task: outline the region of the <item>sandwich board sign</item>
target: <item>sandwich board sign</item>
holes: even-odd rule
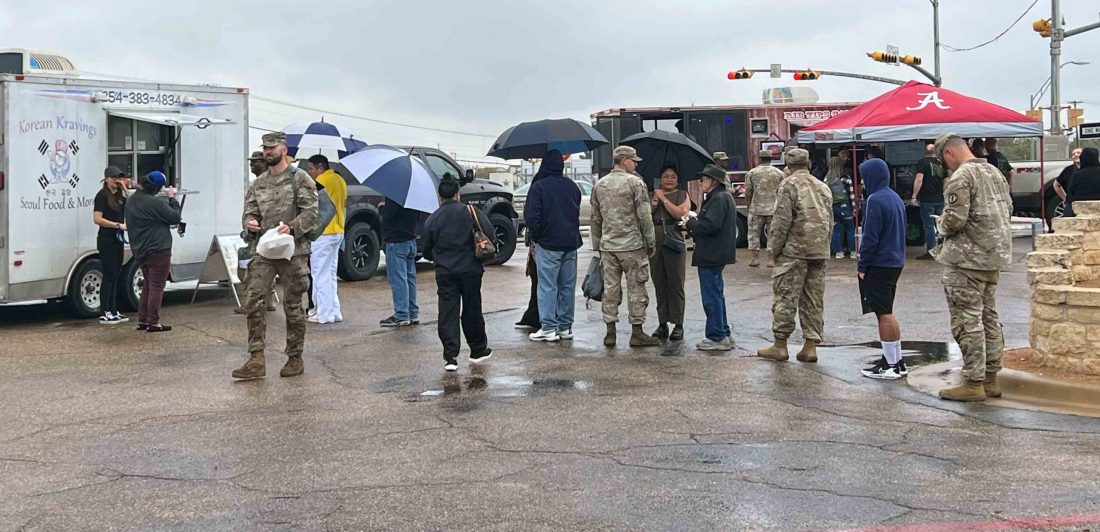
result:
[[[238,306],[240,306],[240,299],[234,286],[242,282],[237,275],[238,265],[238,251],[248,246],[240,235],[217,235],[213,238],[195,288],[191,302],[194,303],[199,289],[203,284],[215,284],[223,282],[228,282]]]

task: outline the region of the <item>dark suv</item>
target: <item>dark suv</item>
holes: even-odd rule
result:
[[[510,259],[516,249],[518,216],[512,204],[513,194],[503,185],[485,180],[467,181],[462,167],[446,154],[434,148],[411,146],[397,146],[424,161],[439,179],[447,172],[459,179],[463,185],[460,191],[462,202],[476,206],[487,214],[493,226],[498,253],[496,258],[487,264],[503,264]],[[360,185],[350,176],[344,175],[348,185],[348,196],[346,204],[345,246],[339,257],[338,270],[340,278],[346,281],[359,281],[368,279],[376,273],[381,251],[381,241],[379,207],[385,199],[382,195],[366,186]],[[427,213],[420,217],[420,226],[427,218]],[[337,166],[338,172],[342,172],[342,167]]]

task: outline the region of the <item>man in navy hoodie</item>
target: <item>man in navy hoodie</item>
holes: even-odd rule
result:
[[[888,186],[890,173],[886,162],[879,158],[873,158],[859,165],[859,174],[863,179],[869,194],[866,200],[866,212],[863,224],[863,237],[859,251],[858,270],[859,286],[864,314],[874,312],[878,321],[879,333],[884,355],[874,366],[863,370],[863,375],[870,378],[893,380],[899,379],[908,372],[901,354],[901,335],[899,323],[893,315],[893,305],[898,281],[905,263],[906,220],[904,203],[898,194]]]
[[[581,193],[578,184],[563,175],[564,165],[562,152],[550,149],[542,160],[538,174],[529,190],[524,208],[525,223],[535,247],[535,259],[538,278],[537,295],[541,329],[528,337],[533,341],[551,342],[573,338],[572,329],[574,318],[577,269],[577,251],[582,245],[579,224]]]

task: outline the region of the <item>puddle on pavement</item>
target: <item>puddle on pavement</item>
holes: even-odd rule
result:
[[[903,341],[901,346],[904,360],[910,365],[925,365],[962,359],[962,353],[957,343],[953,342]],[[877,349],[881,344],[877,341],[853,345]]]
[[[446,376],[441,382],[442,387],[427,390],[417,394],[422,397],[450,396],[464,393],[487,391],[490,397],[524,397],[548,392],[573,390],[582,391],[592,389],[594,385],[590,381],[553,378],[546,378],[536,379],[515,375],[507,375],[487,377],[478,375],[460,376]]]

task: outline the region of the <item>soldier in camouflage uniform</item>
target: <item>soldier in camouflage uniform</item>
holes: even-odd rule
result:
[[[745,199],[749,204],[748,233],[748,245],[753,254],[749,266],[758,267],[760,263],[759,257],[761,248],[760,237],[765,227],[769,225],[775,209],[779,184],[786,178],[785,173],[772,165],[772,154],[770,150],[761,150],[758,155],[760,164],[748,172],[745,178]],[[768,260],[768,267],[774,266],[772,258],[769,253]]]
[[[996,167],[974,156],[964,139],[952,134],[944,134],[937,139],[935,145],[937,156],[953,171],[944,191],[945,208],[937,223],[937,230],[943,237],[943,243],[931,252],[936,260],[945,266],[943,281],[949,309],[952,333],[963,354],[963,382],[958,386],[940,390],[939,395],[944,399],[960,401],[981,401],[988,397],[999,397],[1001,393],[997,380],[1004,345],[1002,328],[996,308],[996,292],[1000,269],[1010,263],[1012,246],[1010,219],[1012,203],[1007,181]]]
[[[622,278],[625,273],[628,296],[628,310],[632,331],[630,347],[642,347],[660,345],[660,340],[644,333],[642,329],[648,304],[648,294],[645,286],[649,279],[649,259],[656,251],[655,234],[647,188],[643,181],[633,173],[640,159],[633,147],[621,146],[614,149],[614,170],[598,181],[592,192],[590,200],[592,207],[590,230],[594,250],[600,253],[604,286],[602,309],[607,329],[603,345],[610,347],[616,345],[616,325],[619,305],[622,299]]]
[[[769,237],[775,262],[773,277],[773,332],[775,337],[773,346],[758,351],[757,356],[783,362],[789,358],[787,347],[788,338],[794,332],[796,315],[801,324],[805,341],[804,347],[797,355],[797,359],[804,362],[817,362],[816,346],[822,341],[826,260],[829,256],[832,224],[832,198],[828,186],[809,173],[810,155],[806,149],[796,148],[785,153],[785,162],[791,173],[780,185],[775,213],[771,222]]]
[[[314,181],[307,173],[288,164],[286,160],[286,135],[280,131],[263,135],[263,150],[269,169],[254,180],[246,194],[242,222],[247,233],[251,236],[250,249],[252,258],[248,267],[248,336],[250,357],[243,366],[231,372],[234,378],[248,380],[266,376],[265,353],[266,315],[263,302],[264,296],[277,274],[285,293],[282,300],[286,318],[287,340],[286,353],[289,359],[279,374],[284,377],[300,375],[304,370],[302,359],[306,327],[306,317],[302,302],[309,284],[309,259],[311,248],[306,232],[315,226],[318,218],[318,197]],[[294,256],[289,260],[273,260],[260,256],[255,250],[260,235],[273,228],[278,228],[279,232],[294,235]]]

